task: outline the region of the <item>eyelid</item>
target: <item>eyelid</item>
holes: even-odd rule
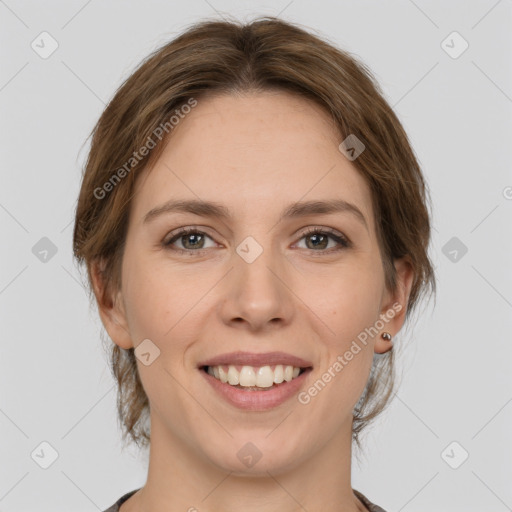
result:
[[[183,236],[191,232],[197,232],[205,235],[213,239],[215,238],[208,233],[207,229],[210,228],[197,225],[186,225],[188,226],[183,226],[172,230],[166,234],[164,238],[162,243],[166,244],[167,243],[174,238],[178,236]]]
[[[353,245],[350,239],[342,232],[330,227],[324,226],[314,225],[299,230],[294,234],[294,238],[299,237],[294,244],[295,245],[308,235],[317,234],[327,235],[338,244],[338,248],[332,248],[325,250],[316,251],[313,249],[305,249],[312,253],[317,253],[317,255],[326,255],[346,249],[351,248]],[[207,228],[195,225],[190,225],[177,228],[166,235],[162,242],[162,246],[167,249],[180,253],[197,254],[201,254],[211,248],[201,249],[173,249],[170,242],[175,243],[180,237],[192,233],[197,233],[206,236],[216,243],[215,238],[206,231]]]
[[[296,236],[300,236],[302,238],[310,234],[319,233],[327,234],[341,239],[348,245],[351,245],[352,242],[350,240],[344,233],[333,228],[328,227],[324,226],[312,226],[308,227],[306,231],[299,230]]]

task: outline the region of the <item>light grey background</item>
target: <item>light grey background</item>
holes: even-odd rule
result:
[[[0,218],[2,235],[0,275],[1,341],[0,380],[0,511],[93,511],[106,509],[124,493],[144,485],[147,459],[134,449],[122,452],[115,412],[115,388],[100,343],[101,323],[91,308],[71,252],[72,223],[81,169],[90,144],[82,145],[113,92],[147,54],[199,18],[228,14],[247,20],[265,13],[303,24],[359,57],[371,68],[408,133],[430,186],[434,205],[434,238],[431,252],[439,282],[437,305],[431,304],[411,333],[399,333],[397,346],[403,341],[402,384],[390,408],[363,438],[367,448],[359,463],[354,459],[352,486],[389,511],[512,511],[512,377],[511,373],[512,281],[511,259],[512,173],[512,1],[321,1],[287,0],[274,2],[221,0],[167,1],[0,1],[0,98],[1,156]],[[45,60],[30,45],[46,30],[60,46]],[[55,244],[58,252],[43,263],[31,250],[45,236]],[[39,467],[52,453],[42,442],[48,442],[59,456],[47,470]],[[449,56],[464,47],[454,30],[470,45],[459,57]],[[462,449],[470,455],[456,470],[449,466],[460,464]],[[455,236],[460,247],[446,245]]]

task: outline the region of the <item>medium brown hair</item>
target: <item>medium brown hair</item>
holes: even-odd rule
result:
[[[365,65],[336,46],[298,26],[274,17],[260,17],[246,24],[236,21],[204,21],[194,24],[173,40],[150,54],[119,88],[91,132],[92,139],[77,205],[73,239],[74,254],[79,264],[86,262],[89,293],[93,288],[91,272],[98,270],[103,283],[103,295],[95,297],[101,304],[111,304],[115,292],[121,288],[121,264],[136,175],[157,160],[165,144],[165,136],[142,158],[138,151],[175,115],[193,98],[197,102],[211,94],[242,94],[246,92],[276,90],[299,94],[321,106],[330,117],[342,136],[354,135],[364,143],[365,149],[352,163],[365,179],[371,191],[377,235],[388,289],[394,291],[397,285],[393,259],[408,255],[415,271],[406,314],[407,320],[420,299],[428,289],[435,293],[435,276],[428,254],[430,223],[427,207],[427,188],[419,165],[402,126],[385,99],[377,82]],[[126,350],[110,342],[110,365],[118,386],[117,408],[124,439],[128,436],[139,446],[148,446],[151,426],[147,424],[149,402],[140,380],[133,348]],[[353,440],[359,445],[358,433],[388,404],[394,385],[394,348],[375,358],[366,387],[353,413]]]

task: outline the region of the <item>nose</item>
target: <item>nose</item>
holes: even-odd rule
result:
[[[262,331],[282,326],[288,325],[292,320],[294,310],[291,278],[286,267],[271,250],[263,250],[253,261],[251,257],[247,258],[243,251],[235,253],[233,257],[233,268],[226,277],[223,284],[223,300],[221,310],[222,319],[226,323],[253,331]]]

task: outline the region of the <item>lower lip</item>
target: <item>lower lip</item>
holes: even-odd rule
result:
[[[267,390],[257,391],[247,391],[222,382],[202,369],[199,370],[203,375],[207,381],[221,396],[231,404],[241,409],[252,411],[258,411],[271,409],[281,404],[299,392],[312,368],[308,369],[289,382],[285,381]]]

